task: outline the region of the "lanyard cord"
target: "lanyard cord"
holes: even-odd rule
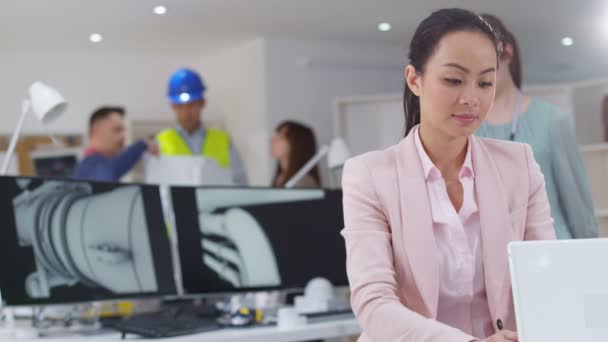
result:
[[[520,93],[516,102],[513,119],[512,121],[511,132],[509,138],[510,141],[514,141],[518,128],[518,123],[520,114],[521,106],[523,98],[523,94]]]

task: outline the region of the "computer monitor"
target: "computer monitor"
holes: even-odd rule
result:
[[[58,304],[62,303],[171,295],[177,294],[167,227],[164,222],[158,186],[14,177],[0,177],[0,217],[2,217],[0,247],[0,290],[7,305]]]
[[[347,285],[345,247],[340,231],[343,227],[342,200],[341,191],[318,189],[299,189],[183,187],[170,187],[179,249],[182,283],[185,294],[206,294],[210,293],[272,289],[299,289],[304,287],[314,277],[324,277],[337,286]]]
[[[35,175],[39,177],[48,178],[68,178],[72,176],[82,152],[80,148],[63,148],[59,149],[53,148],[54,149],[42,150],[35,150],[30,153],[30,157],[34,167]]]

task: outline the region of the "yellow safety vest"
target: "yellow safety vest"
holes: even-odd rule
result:
[[[230,138],[228,134],[222,130],[212,129],[207,129],[205,139],[201,151],[202,156],[215,159],[218,163],[220,167],[227,168],[231,167],[230,158]],[[159,145],[160,154],[169,156],[190,155],[194,155],[178,131],[172,128],[163,131],[155,137]]]

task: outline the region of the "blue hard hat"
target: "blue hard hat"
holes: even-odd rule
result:
[[[176,104],[181,104],[193,102],[203,98],[206,87],[198,73],[190,69],[184,68],[178,70],[172,74],[169,80],[167,95],[171,103]]]

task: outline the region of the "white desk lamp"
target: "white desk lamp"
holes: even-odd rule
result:
[[[13,134],[6,154],[0,170],[0,175],[5,175],[8,169],[24,122],[27,115],[31,109],[39,120],[45,125],[51,122],[61,115],[67,109],[67,103],[63,97],[58,91],[39,81],[30,84],[29,91],[29,98],[23,101],[22,108],[22,112],[15,130]],[[13,334],[13,314],[11,310],[5,309],[5,319],[7,323],[5,327],[0,327],[0,334]],[[2,309],[2,298],[0,294],[0,309]]]
[[[342,167],[346,161],[350,157],[350,153],[343,139],[341,138],[334,138],[329,147],[327,145],[323,145],[315,155],[285,184],[285,188],[293,188],[326,154],[327,156],[328,166],[332,172]]]
[[[53,88],[39,81],[32,84],[29,88],[29,98],[23,101],[22,112],[15,130],[12,137],[0,171],[0,175],[5,175],[8,169],[25,119],[28,113],[31,109],[38,119],[45,125],[50,123],[62,114],[67,109],[67,103],[61,94]]]

